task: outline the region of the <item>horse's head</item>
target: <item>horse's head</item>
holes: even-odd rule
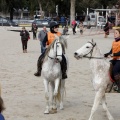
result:
[[[52,59],[53,59],[57,60],[55,61],[58,62],[62,61],[62,55],[65,54],[65,48],[67,47],[67,43],[65,39],[61,36],[62,37],[56,37],[56,38],[53,42],[50,47],[51,50],[51,48],[53,49],[49,52],[49,56],[48,57]]]
[[[93,50],[96,45],[96,44],[93,40],[92,38],[92,40],[88,42],[79,49],[74,53],[74,57],[77,59],[79,59],[88,55],[89,54],[91,54],[92,57]]]

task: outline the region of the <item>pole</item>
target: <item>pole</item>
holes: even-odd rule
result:
[[[87,9],[87,28],[88,26],[88,7]]]
[[[116,11],[116,17],[115,22],[115,26],[117,26],[117,22],[118,18],[117,13]]]
[[[106,10],[106,22],[107,24],[108,15]]]
[[[58,17],[58,5],[56,5],[56,11]]]

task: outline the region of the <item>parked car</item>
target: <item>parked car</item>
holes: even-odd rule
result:
[[[39,27],[43,27],[44,26],[49,27],[49,22],[50,21],[37,19],[33,21],[32,24],[35,24]]]
[[[18,26],[18,24],[17,23],[6,19],[2,17],[0,17],[0,26]]]

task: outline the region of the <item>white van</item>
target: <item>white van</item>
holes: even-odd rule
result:
[[[104,26],[106,22],[104,17],[102,16],[97,16],[97,14],[93,13],[89,13],[89,20],[88,22],[86,18],[85,21],[83,23],[84,26],[95,26],[93,27],[97,26],[102,27]]]

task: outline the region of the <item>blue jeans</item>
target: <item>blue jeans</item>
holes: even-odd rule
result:
[[[42,54],[45,50],[46,49],[43,45],[41,41],[40,42],[41,48],[41,52]]]

